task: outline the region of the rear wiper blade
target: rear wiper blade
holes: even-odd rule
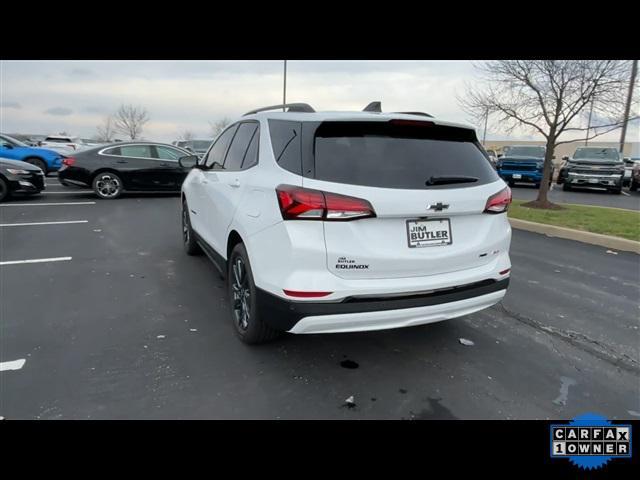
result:
[[[454,184],[461,183],[471,183],[476,182],[479,180],[477,177],[465,176],[431,176],[425,183],[427,186],[436,185]]]

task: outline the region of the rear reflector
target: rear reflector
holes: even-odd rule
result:
[[[500,271],[499,274],[501,275],[505,275],[510,272],[510,269],[505,269],[507,270]]]
[[[76,159],[72,157],[66,157],[62,160],[62,164],[68,166],[72,166],[76,161]]]
[[[313,298],[324,297],[329,295],[334,292],[321,292],[299,291],[294,291],[283,289],[284,293],[289,296],[293,297],[304,298]]]
[[[505,187],[504,189],[493,195],[488,199],[486,203],[484,212],[494,214],[503,213],[507,211],[508,207],[512,200],[512,196],[511,191],[509,187]]]
[[[284,220],[313,220],[336,221],[345,221],[371,217],[375,217],[375,213],[371,204],[366,200],[327,192],[288,185],[280,185],[276,189],[280,209]]]

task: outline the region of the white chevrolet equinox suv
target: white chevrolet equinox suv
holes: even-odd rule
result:
[[[260,343],[275,337],[279,332],[318,333],[365,331],[420,325],[466,315],[494,305],[504,297],[509,282],[511,229],[506,215],[512,192],[496,173],[471,127],[440,121],[425,113],[382,113],[376,101],[360,112],[315,112],[308,104],[290,104],[253,110],[223,131],[200,161],[196,156],[179,159],[183,167],[193,167],[182,185],[182,220],[184,248],[189,255],[204,251],[227,279],[230,315],[238,335],[245,343]]]

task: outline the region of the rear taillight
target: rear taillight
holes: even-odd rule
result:
[[[62,164],[68,166],[72,166],[76,161],[77,160],[73,157],[66,157],[62,160]]]
[[[375,217],[375,213],[371,204],[366,200],[327,192],[288,185],[280,185],[276,190],[277,196],[283,219],[288,220],[313,220],[336,221],[345,221],[366,218]]]
[[[494,214],[503,213],[507,211],[508,207],[512,200],[512,196],[511,191],[509,187],[505,187],[504,189],[488,198],[486,203],[484,213],[489,213]]]

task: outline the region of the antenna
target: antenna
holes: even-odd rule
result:
[[[380,113],[382,112],[381,107],[381,102],[379,101],[375,101],[370,103],[363,109],[363,111],[368,112],[376,112]]]

